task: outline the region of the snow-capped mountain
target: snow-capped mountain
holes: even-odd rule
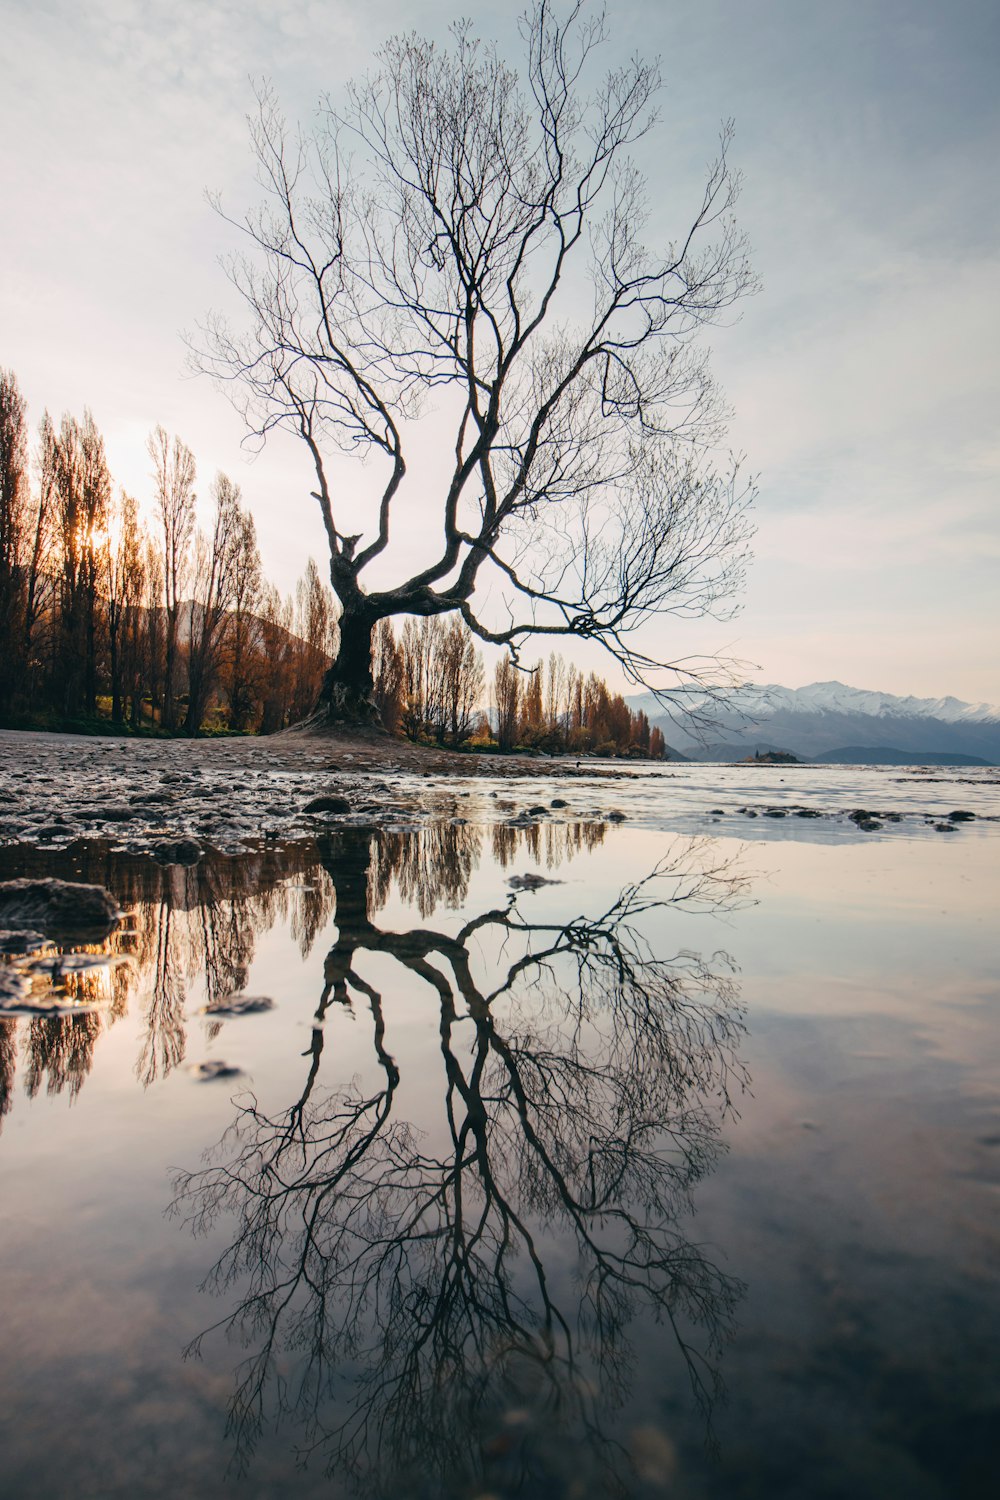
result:
[[[770,748],[781,748],[808,759],[850,747],[852,760],[890,750],[914,754],[970,756],[992,763],[1000,762],[1000,706],[983,703],[969,704],[950,696],[927,699],[856,688],[834,681],[792,689],[773,684],[748,686],[727,694],[722,703],[712,704],[703,694],[685,693],[682,707],[667,714],[650,693],[629,699],[630,707],[644,710],[661,728],[667,741],[684,754],[704,758]]]
[[[924,717],[948,723],[1000,722],[1000,707],[984,703],[969,704],[950,696],[930,700],[909,695],[902,697],[878,691],[854,688],[836,681],[830,681],[793,689],[775,685],[749,686],[732,695],[732,705],[752,714],[782,712],[801,713],[849,713],[877,717]]]

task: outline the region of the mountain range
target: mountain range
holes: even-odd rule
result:
[[[832,680],[792,689],[777,685],[750,685],[730,692],[713,704],[702,691],[676,694],[676,706],[669,714],[650,692],[627,699],[632,711],[643,710],[679,755],[696,760],[736,759],[774,749],[789,751],[799,758],[850,763],[1000,763],[1000,707],[984,703],[970,704],[952,697],[925,699],[854,688]]]

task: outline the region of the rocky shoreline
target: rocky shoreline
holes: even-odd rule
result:
[[[390,826],[401,821],[457,815],[456,788],[463,779],[487,777],[504,782],[529,777],[565,778],[580,774],[576,763],[524,757],[477,756],[423,748],[381,737],[336,739],[289,733],[272,737],[210,740],[129,740],[0,730],[0,842],[59,849],[81,839],[111,839],[121,848],[150,854],[166,863],[195,863],[203,846],[234,854],[266,840],[312,839],[328,823]]]
[[[385,737],[311,737],[294,731],[272,737],[211,740],[133,740],[0,730],[0,845],[60,851],[83,841],[105,841],[121,852],[152,857],[164,864],[196,864],[206,849],[233,856],[267,845],[313,840],[331,827],[414,828],[438,821],[528,824],[539,819],[612,822],[644,815],[646,788],[654,778],[658,797],[674,784],[669,769],[545,758],[480,756],[419,747]],[[959,807],[946,811],[859,808],[851,803],[818,808],[789,800],[774,805],[774,788],[761,787],[761,801],[721,807],[712,804],[718,793],[709,785],[695,819],[700,827],[754,828],[753,819],[834,820],[856,835],[890,831],[902,822],[937,832],[953,832],[980,815]],[[625,802],[631,810],[623,814],[614,802]]]

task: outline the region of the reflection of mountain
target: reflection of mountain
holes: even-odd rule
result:
[[[325,959],[315,1025],[298,1096],[276,1112],[247,1097],[206,1167],[179,1177],[175,1207],[200,1231],[224,1222],[229,1240],[208,1281],[228,1304],[215,1327],[245,1345],[229,1415],[239,1466],[248,1465],[262,1430],[281,1417],[297,1422],[304,1452],[369,1495],[613,1494],[627,1481],[628,1461],[612,1430],[631,1375],[629,1328],[638,1316],[659,1322],[707,1413],[716,1388],[715,1360],[741,1291],[683,1231],[692,1190],[718,1159],[720,1125],[744,1076],[734,1052],[743,1030],[728,961],[717,953],[708,963],[687,951],[657,957],[642,934],[652,924],[662,933],[670,904],[723,905],[740,889],[732,870],[712,865],[711,844],[690,847],[596,913],[533,921],[533,898],[511,895],[446,932],[422,926],[387,931],[375,923],[389,861],[423,914],[437,858],[465,869],[477,839],[461,825],[418,847],[345,832],[318,845],[322,865],[337,892],[337,936]],[[407,1027],[394,1039],[380,989],[392,971],[408,1003],[427,1002],[428,1031],[437,1038],[437,1072],[429,1076],[425,1051],[415,1075],[405,1055]],[[361,1078],[320,1084],[324,1052],[338,1013],[367,1016],[371,1059]],[[436,1123],[418,1130],[404,1101],[418,1097]],[[455,869],[438,866],[446,893],[454,889]]]
[[[651,694],[628,699],[632,711],[642,708],[678,749],[696,759],[732,758],[760,749],[783,748],[803,758],[822,757],[854,747],[853,761],[872,761],[883,751],[979,758],[989,763],[1000,763],[1000,708],[987,704],[968,704],[954,698],[920,699],[852,688],[833,681],[792,690],[776,685],[751,686],[731,693],[715,704],[707,704],[702,693],[686,695],[691,712],[704,720],[697,725],[682,706],[676,720],[665,716]]]

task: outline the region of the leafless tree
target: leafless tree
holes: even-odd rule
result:
[[[237,732],[245,732],[251,725],[259,692],[259,648],[261,625],[257,612],[262,584],[261,562],[253,516],[248,512],[241,512],[236,548],[232,603],[227,637],[228,653],[225,665],[225,688],[229,709],[229,728]]]
[[[52,420],[46,410],[40,425],[37,459],[38,492],[32,515],[30,549],[28,557],[24,607],[23,650],[29,702],[41,664],[42,650],[39,637],[46,612],[50,608],[53,594],[53,577],[46,567],[47,555],[53,531],[57,440]]]
[[[188,706],[184,728],[188,734],[196,734],[201,727],[210,695],[220,672],[224,632],[233,602],[241,524],[240,489],[221,471],[212,485],[215,507],[211,535],[196,535],[192,576],[192,594],[189,604],[188,656]]]
[[[134,700],[136,672],[135,629],[144,581],[142,538],[137,505],[133,498],[122,492],[114,509],[111,532],[104,549],[104,580],[113,722],[120,723],[124,718],[123,700],[128,696]]]
[[[511,750],[516,742],[519,723],[519,707],[521,680],[519,673],[510,658],[504,655],[497,663],[494,670],[494,704],[496,719],[495,729],[498,745],[503,750]]]
[[[7,708],[15,682],[17,656],[11,647],[20,641],[24,598],[24,565],[29,526],[29,498],[26,405],[13,372],[0,369],[0,638],[5,643],[0,665],[0,708]]]
[[[172,729],[176,722],[175,691],[180,609],[188,573],[190,548],[195,528],[195,490],[196,465],[192,452],[175,436],[172,444],[163,426],[157,426],[149,438],[146,448],[153,462],[156,503],[162,528],[163,546],[163,596],[165,612],[165,674],[161,723]]]
[[[310,557],[305,574],[296,587],[295,616],[295,632],[302,647],[297,651],[292,710],[293,717],[304,718],[315,702],[323,676],[337,650],[337,613],[336,602],[328,585],[324,583],[314,560]]]
[[[403,661],[401,649],[397,642],[391,620],[387,618],[379,622],[373,636],[373,668],[374,698],[382,724],[392,735],[401,728],[404,704],[403,689]]]
[[[59,558],[59,631],[57,677],[64,710],[69,714],[95,713],[97,688],[97,635],[102,564],[111,498],[111,481],[102,438],[89,411],[85,411],[82,424],[64,414],[54,448],[54,529]]]
[[[751,493],[732,460],[712,459],[722,436],[722,408],[695,338],[752,286],[744,242],[731,217],[740,182],[727,163],[730,127],[676,239],[657,251],[642,243],[649,194],[628,150],[654,126],[658,67],[636,58],[591,87],[589,74],[606,32],[579,2],[560,20],[549,0],[538,0],[520,24],[526,55],[521,78],[463,22],[445,48],[411,34],[388,41],[374,71],[351,85],[341,106],[327,102],[314,135],[289,130],[270,88],[260,88],[251,137],[266,201],[235,222],[251,245],[229,268],[247,315],[242,331],[213,316],[194,355],[195,365],[219,378],[261,442],[277,427],[295,432],[309,449],[330,555],[330,578],[342,611],[340,649],[319,696],[318,722],[373,717],[371,637],[378,620],[400,613],[429,617],[457,610],[476,635],[517,652],[532,634],[598,640],[636,682],[691,677],[684,664],[655,661],[635,633],[654,616],[726,613],[743,577]],[[394,506],[407,489],[426,492],[428,477],[407,469],[409,424],[432,395],[454,419],[451,469],[439,493],[440,553],[393,587],[365,588],[366,570],[389,549]],[[382,464],[371,523],[350,534],[357,493],[344,494],[328,461],[331,449]]]

